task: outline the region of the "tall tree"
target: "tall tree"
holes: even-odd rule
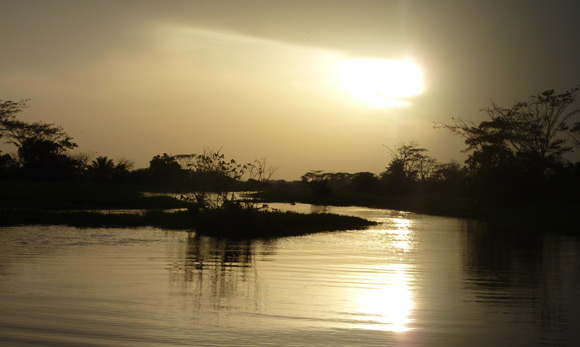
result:
[[[165,153],[162,155],[158,155],[154,156],[150,162],[149,168],[149,172],[154,183],[159,184],[177,184],[182,183],[184,176],[184,171],[181,166],[177,161],[174,156],[169,155]]]
[[[423,181],[430,177],[436,165],[436,160],[427,154],[428,150],[425,148],[420,147],[418,141],[412,140],[407,143],[401,143],[393,150],[387,147],[392,155],[392,159],[386,169],[386,174],[398,177],[409,182],[419,179]]]
[[[29,123],[20,120],[15,117],[27,107],[26,100],[18,102],[8,101],[0,101],[0,136],[5,142],[16,146],[21,168],[24,175],[31,178],[67,178],[74,174],[79,168],[79,163],[65,154],[67,150],[77,147],[70,136],[60,127],[50,123],[38,122]]]
[[[90,162],[87,168],[87,171],[89,178],[98,181],[108,181],[112,180],[115,174],[116,168],[114,161],[105,156],[99,156]]]
[[[27,107],[26,101],[14,102],[10,101],[0,102],[0,138],[4,137],[8,143],[12,144],[19,148],[27,141],[44,141],[51,142],[55,147],[54,149],[60,153],[78,146],[73,142],[72,139],[62,128],[51,123],[37,122],[30,123],[19,120],[15,116]]]
[[[580,113],[580,108],[575,104],[578,88],[574,88],[559,94],[550,89],[533,95],[528,100],[519,102],[508,108],[501,107],[494,103],[488,108],[482,109],[488,114],[488,119],[477,124],[460,119],[454,119],[452,124],[437,124],[463,137],[467,146],[465,151],[470,153],[466,162],[473,191],[487,199],[498,201],[526,200],[545,196],[549,190],[547,183],[550,175],[565,164],[563,155],[573,149],[573,145],[579,144],[576,132],[580,132],[577,120]]]
[[[421,186],[418,182],[424,183],[432,177],[437,164],[436,160],[431,157],[427,154],[428,150],[419,146],[417,141],[412,140],[407,143],[401,143],[393,149],[386,146],[391,153],[392,158],[385,170],[381,175],[384,186],[387,192],[399,194],[405,194],[413,192]]]
[[[467,146],[466,151],[472,152],[472,160],[477,161],[477,156],[490,157],[492,153],[496,159],[512,154],[528,166],[532,165],[543,171],[551,165],[559,163],[562,159],[562,155],[574,149],[567,143],[570,137],[578,144],[578,136],[574,132],[580,132],[580,123],[571,124],[580,113],[580,106],[573,107],[579,87],[558,94],[551,90],[532,95],[527,101],[518,102],[510,108],[501,107],[494,103],[488,108],[483,109],[487,114],[490,120],[482,121],[479,125],[460,119],[454,119],[452,124],[438,124],[465,138]]]

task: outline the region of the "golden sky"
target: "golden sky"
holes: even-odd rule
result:
[[[435,121],[446,121],[458,116],[479,121],[485,116],[478,110],[494,101],[504,107],[544,89],[566,90],[580,83],[580,51],[578,44],[580,3],[568,1],[384,1],[58,1],[0,0],[0,100],[31,99],[22,119],[57,123],[77,141],[81,152],[135,160],[137,167],[146,167],[153,155],[199,153],[206,147],[217,149],[242,162],[264,157],[279,169],[273,178],[296,179],[309,170],[381,173],[391,157],[385,146],[415,139],[441,161],[463,159],[461,139],[433,126]],[[420,88],[410,83],[420,78]]]

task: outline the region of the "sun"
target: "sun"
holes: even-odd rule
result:
[[[416,95],[421,94],[423,90],[423,80],[421,70],[417,65],[410,61],[406,60],[353,59],[341,61],[338,66],[341,86],[343,90],[351,94],[366,104],[378,107],[390,107],[405,106],[409,104],[400,99]]]

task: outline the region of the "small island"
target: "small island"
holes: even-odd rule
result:
[[[148,210],[143,213],[115,213],[84,211],[76,211],[40,210],[21,212],[10,210],[1,210],[0,214],[1,218],[0,226],[19,225],[66,225],[84,228],[93,227],[101,228],[138,227],[155,227],[170,230],[177,230],[194,231],[202,235],[234,239],[263,239],[288,236],[296,236],[319,232],[362,229],[377,223],[362,218],[325,213],[306,214],[302,213],[275,211],[252,211],[242,210],[234,213],[225,211],[214,211],[194,216],[189,210],[179,211]]]

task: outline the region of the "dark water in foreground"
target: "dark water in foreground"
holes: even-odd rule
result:
[[[191,233],[144,229],[80,229],[64,227],[28,227],[0,228],[0,346],[7,346],[278,346],[316,346],[449,345],[465,346],[548,345],[578,345],[580,341],[580,242],[578,238],[553,235],[536,236],[522,239],[485,230],[477,224],[455,219],[426,216],[393,211],[346,207],[328,210],[377,220],[383,223],[370,230],[326,233],[268,241],[238,242],[201,237]],[[287,208],[310,211],[311,206],[299,205]]]

